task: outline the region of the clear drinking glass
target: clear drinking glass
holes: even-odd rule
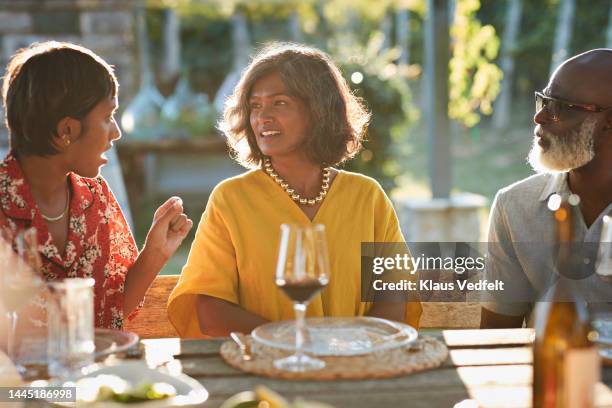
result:
[[[612,217],[608,216],[604,216],[596,264],[596,273],[604,280],[608,282],[612,281]],[[593,322],[593,326],[597,331],[599,335],[599,343],[601,348],[600,353],[605,358],[612,360],[612,310],[610,310],[611,302],[602,308],[605,310],[599,312]]]
[[[329,259],[325,231],[325,227],[319,224],[303,227],[294,225],[284,224],[281,227],[281,235],[276,274],[276,285],[293,301],[296,318],[296,332],[295,336],[296,346],[295,354],[275,361],[274,365],[279,369],[296,372],[320,369],[325,366],[324,361],[304,355],[303,348],[306,330],[305,321],[305,314],[308,302],[323,288],[327,285],[329,277]]]
[[[607,215],[603,217],[603,222],[596,267],[596,273],[602,277],[608,279],[612,279],[612,218]]]
[[[50,282],[51,299],[48,304],[48,334],[47,347],[48,369],[49,375],[53,377],[65,377],[75,373],[82,368],[93,363],[95,346],[94,339],[94,320],[93,289],[94,279],[70,278],[55,282]]]
[[[5,309],[9,324],[7,336],[7,349],[8,355],[22,375],[26,368],[18,364],[18,353],[16,341],[16,333],[19,311],[31,302],[34,297],[39,293],[43,285],[43,281],[40,274],[41,263],[37,247],[36,228],[30,228],[18,234],[14,239],[17,249],[17,255],[13,250],[11,237],[7,236],[8,232],[4,230],[0,239],[0,299]]]

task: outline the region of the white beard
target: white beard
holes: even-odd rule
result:
[[[580,128],[562,136],[557,136],[542,130],[542,135],[549,143],[545,151],[537,142],[537,137],[534,137],[532,147],[528,156],[528,162],[537,173],[551,173],[564,172],[578,168],[583,166],[591,161],[595,155],[594,148],[594,131],[597,119],[592,116],[588,116],[581,124]]]

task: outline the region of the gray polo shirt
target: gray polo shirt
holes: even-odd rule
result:
[[[557,174],[537,174],[502,189],[496,194],[489,221],[489,241],[485,274],[487,279],[491,281],[499,279],[509,284],[512,292],[501,295],[494,294],[490,302],[483,303],[484,308],[500,314],[517,316],[524,315],[529,317],[527,325],[532,325],[531,313],[533,306],[533,299],[550,285],[551,277],[555,270],[553,248],[556,236],[552,213],[547,206],[547,200],[554,193],[565,195],[570,193],[566,172]],[[588,229],[579,208],[574,208],[574,241],[585,243],[592,251],[586,251],[582,262],[592,268],[596,260],[596,244],[600,239],[603,215],[612,214],[612,202]],[[612,300],[612,284],[604,281],[598,276],[592,275],[580,282],[581,289],[589,298],[608,299]]]

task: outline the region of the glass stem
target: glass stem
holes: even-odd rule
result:
[[[296,350],[295,355],[298,363],[301,363],[303,356],[303,347],[305,335],[305,321],[306,303],[294,303],[294,309],[296,317],[296,334],[295,338],[296,342]]]
[[[18,316],[16,311],[8,311],[7,315],[9,322],[9,327],[7,343],[7,350],[9,359],[14,363],[16,362],[16,348],[15,341],[17,321]]]

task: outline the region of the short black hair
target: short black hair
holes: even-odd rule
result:
[[[14,154],[18,156],[37,155],[42,157],[59,153],[54,140],[57,135],[57,123],[67,116],[81,121],[103,98],[115,98],[118,91],[118,82],[111,66],[90,50],[81,46],[64,42],[49,41],[32,45],[17,51],[8,64],[3,84],[3,97],[10,147]]]

